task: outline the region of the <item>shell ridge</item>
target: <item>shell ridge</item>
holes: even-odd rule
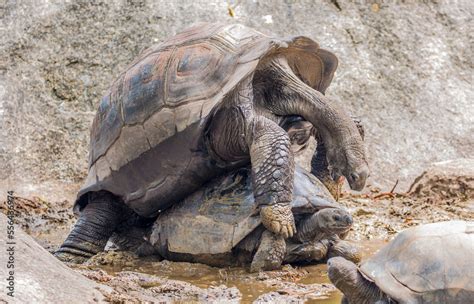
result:
[[[163,106],[168,105],[168,80],[168,74],[169,73],[165,72],[163,76],[163,89],[164,87],[163,94]],[[177,48],[175,47],[173,47],[166,63],[165,70],[165,71],[168,71],[168,69],[171,63],[174,59],[176,52]],[[151,115],[150,113],[150,115],[149,118]]]

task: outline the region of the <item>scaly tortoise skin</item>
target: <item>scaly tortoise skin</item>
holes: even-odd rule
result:
[[[314,263],[323,260],[329,256],[342,256],[358,263],[361,256],[357,248],[346,241],[341,240],[346,235],[352,224],[352,216],[337,203],[322,183],[315,176],[296,165],[292,211],[295,217],[298,232],[286,241],[276,238],[263,229],[253,195],[250,168],[242,168],[211,181],[181,202],[174,205],[158,216],[152,228],[136,231],[137,227],[123,227],[120,233],[113,234],[112,241],[122,250],[132,250],[142,255],[157,254],[166,259],[176,261],[197,262],[219,267],[251,265],[251,271],[278,269],[282,263]]]
[[[391,303],[440,303],[455,304],[474,303],[474,222],[460,221],[449,221],[423,225],[407,229],[399,234],[372,257],[365,261],[358,267],[353,263],[340,257],[331,258],[328,262],[328,274],[331,280],[345,295],[342,303],[355,303],[359,304],[372,303],[386,304]]]
[[[100,103],[91,131],[89,174],[78,195],[74,210],[81,215],[77,224],[56,255],[63,260],[75,260],[86,259],[103,248],[109,236],[122,221],[129,208],[142,217],[152,218],[198,189],[206,182],[233,169],[251,164],[254,194],[264,226],[271,231],[284,237],[293,236],[295,228],[291,208],[294,165],[288,135],[280,126],[287,116],[300,116],[315,125],[324,142],[333,178],[345,175],[352,189],[361,190],[369,173],[363,144],[356,126],[346,113],[323,95],[332,80],[337,64],[337,57],[306,37],[297,37],[286,40],[268,36],[239,24],[227,25],[206,23],[188,29],[167,40],[144,51],[113,84]]]

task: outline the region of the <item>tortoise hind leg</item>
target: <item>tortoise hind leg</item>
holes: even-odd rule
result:
[[[54,254],[57,258],[65,262],[82,263],[99,252],[103,251],[108,240],[118,225],[131,210],[130,210],[114,196],[107,192],[89,193],[89,202],[83,209],[73,229],[59,249]]]
[[[280,268],[283,262],[286,252],[286,243],[284,237],[281,235],[277,235],[265,229],[261,237],[260,244],[257,251],[254,256],[250,268],[251,272],[257,272],[263,270],[274,270]]]

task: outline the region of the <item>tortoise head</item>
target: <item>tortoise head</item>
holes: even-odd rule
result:
[[[362,190],[369,175],[369,169],[365,154],[365,149],[363,143],[365,135],[365,131],[362,123],[357,117],[351,117],[352,121],[345,123],[357,126],[358,134],[354,134],[350,138],[350,140],[341,146],[336,145],[333,138],[326,136],[326,142],[322,141],[322,134],[318,134],[318,144],[317,153],[321,155],[316,155],[312,165],[316,175],[320,175],[328,174],[332,179],[335,185],[339,184],[346,177],[351,189],[359,191]],[[318,171],[324,171],[318,174]]]
[[[340,234],[345,232],[349,230],[352,225],[353,221],[352,216],[346,211],[342,209],[336,208],[327,208],[321,210],[317,213],[318,219],[318,224],[321,229],[330,234]]]
[[[353,190],[360,191],[364,188],[366,181],[369,175],[369,169],[364,150],[359,150],[364,147],[361,145],[354,146],[349,144],[347,147],[340,148],[336,148],[336,145],[333,145],[326,143],[327,153],[328,168],[331,178],[336,182],[340,180],[340,178],[344,176],[347,180],[351,189]]]

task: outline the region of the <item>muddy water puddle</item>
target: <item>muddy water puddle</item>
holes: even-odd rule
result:
[[[333,288],[327,276],[327,268],[325,264],[302,266],[284,266],[282,270],[265,272],[253,275],[243,268],[215,268],[200,264],[164,261],[158,261],[138,259],[131,261],[120,262],[115,265],[97,265],[112,276],[124,271],[131,271],[179,281],[183,281],[205,289],[222,285],[229,287],[236,287],[242,294],[242,303],[251,303],[260,296],[272,292],[306,299],[306,303],[340,303],[342,294]],[[360,245],[364,256],[371,255],[381,247],[385,242],[380,240],[361,241]]]
[[[172,262],[165,261],[152,263],[142,262],[139,267],[119,267],[101,266],[100,268],[106,271],[110,274],[115,275],[122,271],[131,271],[149,274],[158,276],[173,280],[184,281],[205,289],[214,286],[224,285],[228,287],[236,287],[242,294],[242,303],[251,303],[261,295],[275,291],[285,294],[285,293],[292,294],[291,287],[293,283],[309,285],[312,284],[330,284],[326,271],[326,266],[322,264],[318,265],[304,266],[292,268],[286,267],[281,271],[270,272],[266,272],[259,274],[251,274],[246,269],[240,268],[214,268],[199,264],[195,264]],[[318,297],[314,299],[309,298],[306,303],[339,303],[341,295],[336,291],[320,295],[320,290],[308,288],[307,290],[302,291],[302,293],[314,293]],[[284,287],[289,284],[288,288]]]
[[[274,291],[281,291],[284,287],[286,282],[305,284],[324,283],[328,284],[330,283],[325,270],[326,266],[322,265],[307,266],[295,268],[290,270],[287,268],[282,271],[274,272],[268,272],[261,274],[251,274],[246,270],[241,268],[221,269],[216,268],[206,269],[204,273],[198,270],[200,267],[207,268],[206,266],[200,265],[195,265],[197,272],[186,270],[175,269],[173,264],[172,272],[167,273],[154,268],[153,271],[140,269],[141,272],[149,273],[168,277],[170,279],[185,281],[202,288],[207,288],[213,286],[225,285],[228,287],[236,287],[242,294],[242,303],[251,303],[261,295],[267,293]],[[335,293],[329,295],[330,299],[324,300],[311,299],[308,303],[338,303],[339,295]],[[318,292],[318,290],[307,289],[305,293]],[[285,293],[291,294],[291,291],[282,291]]]

